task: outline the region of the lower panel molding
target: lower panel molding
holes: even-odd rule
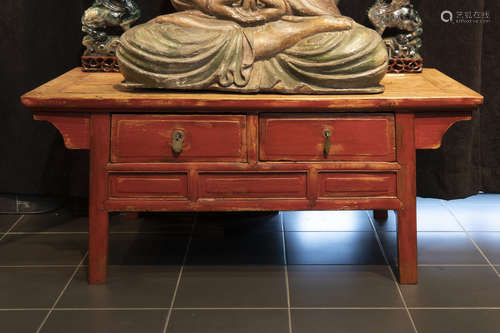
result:
[[[271,173],[261,172],[246,172],[244,173],[200,173],[198,180],[199,194],[199,199],[232,199],[243,198],[241,199],[254,198],[268,199],[273,198],[292,198],[297,199],[306,198],[307,180],[307,172],[297,172],[281,173],[275,172]]]
[[[351,173],[329,172],[319,172],[319,198],[358,197],[392,197],[396,196],[396,173]]]
[[[186,173],[171,173],[167,174],[151,174],[147,175],[139,174],[113,174],[109,176],[109,192],[111,197],[122,198],[167,198],[179,200],[183,198],[187,200],[188,190],[188,178]]]
[[[162,200],[140,200],[110,199],[105,202],[105,209],[109,211],[218,211],[271,211],[276,210],[285,211],[308,210],[359,210],[382,209],[395,210],[401,208],[401,201],[394,197],[389,197],[385,198],[351,198],[321,199],[314,201],[303,199],[296,200],[274,199],[258,200],[260,199],[236,200],[203,199],[195,202],[186,201]]]

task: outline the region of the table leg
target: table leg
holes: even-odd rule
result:
[[[386,221],[388,218],[388,211],[386,210],[374,210],[373,212],[374,218],[375,220],[380,221]]]
[[[90,284],[101,284],[106,282],[107,278],[108,238],[109,240],[108,231],[109,214],[105,211],[95,209],[93,214],[89,215],[89,271],[88,280]]]
[[[416,219],[416,179],[415,156],[414,114],[408,113],[406,114],[396,114],[396,121],[397,149],[397,159],[401,166],[397,179],[397,189],[398,197],[402,203],[402,207],[397,211],[398,217],[397,233],[398,237],[398,268],[399,282],[402,284],[413,284],[417,283],[417,242]]]
[[[398,210],[398,230],[397,234],[398,250],[398,260],[399,282],[402,284],[417,284],[417,248],[416,225],[416,213],[415,204],[410,202],[405,202],[405,208]]]
[[[105,114],[92,114],[90,125],[90,193],[89,210],[89,271],[88,280],[90,284],[96,284],[105,283],[107,278],[107,271],[109,232],[109,215],[104,206],[104,203],[107,198],[107,173],[105,168],[109,158],[110,115]]]

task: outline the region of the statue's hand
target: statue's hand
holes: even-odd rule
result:
[[[316,28],[318,32],[320,31],[324,32],[331,31],[340,31],[353,29],[352,28],[355,22],[351,18],[343,16],[324,15],[322,16],[291,16],[287,15],[280,18],[284,21],[293,22],[305,22],[309,21]]]
[[[247,10],[242,9],[244,8],[234,8],[234,14],[232,18],[238,23],[245,25],[250,25],[255,24],[262,23],[266,21],[266,17],[263,15]]]
[[[337,16],[325,15],[327,16],[322,16],[322,20],[326,26],[327,26],[336,31],[348,30],[352,29],[352,28],[354,24],[354,20],[348,17],[342,16]]]
[[[266,18],[264,16],[260,15],[255,15],[253,16],[247,16],[235,17],[235,20],[243,25],[250,25],[262,23],[266,22]]]
[[[250,11],[248,10],[255,11],[257,10],[257,1],[255,0],[243,0],[242,5],[241,7],[245,10]]]

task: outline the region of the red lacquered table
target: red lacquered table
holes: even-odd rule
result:
[[[400,284],[417,283],[417,257],[415,156],[416,149],[435,149],[440,147],[442,136],[454,122],[471,119],[472,113],[483,100],[482,96],[434,69],[425,69],[422,74],[388,74],[383,82],[386,92],[376,95],[293,95],[202,93],[187,93],[156,91],[127,91],[118,86],[124,78],[118,73],[85,73],[77,68],[24,95],[21,101],[34,112],[35,119],[49,121],[59,130],[68,149],[90,149],[89,266],[89,283],[105,283],[107,276],[108,235],[108,212],[168,211],[354,210],[359,209],[373,209],[377,217],[384,217],[388,210],[396,210],[398,217],[398,258],[397,267]]]

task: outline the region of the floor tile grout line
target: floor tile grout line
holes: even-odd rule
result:
[[[51,309],[49,308],[0,308],[0,312],[4,312],[27,311],[48,311]]]
[[[464,233],[464,231],[462,230],[443,230],[445,231],[439,230],[417,230],[418,233]],[[396,230],[380,230],[377,232],[382,233],[394,233],[398,231]],[[500,231],[497,232],[500,233]]]
[[[79,265],[69,265],[71,264],[65,265],[63,264],[59,265],[55,264],[39,265],[34,264],[32,265],[0,265],[0,269],[11,268],[74,268],[79,267],[81,268],[89,266],[87,264]],[[490,264],[419,264],[418,267],[490,267]],[[142,267],[145,265],[110,265],[107,267]],[[307,264],[306,266],[328,266],[331,264]],[[347,266],[343,264],[339,264],[335,266]],[[497,267],[500,267],[500,265],[493,265]]]
[[[79,265],[69,265],[71,264],[65,265],[64,264],[58,265],[56,264],[38,265],[35,264],[31,265],[0,265],[0,269],[5,268],[75,268],[79,266]],[[490,264],[418,264],[418,267],[490,267]],[[109,267],[142,267],[145,265],[109,265]],[[331,264],[307,264],[306,266],[328,266]],[[79,267],[88,267],[88,264],[81,265]],[[347,266],[343,264],[339,264],[335,266]],[[499,267],[500,265],[493,265]]]
[[[59,302],[61,298],[71,283],[85,261],[88,255],[88,251],[87,251],[81,260],[79,264],[74,270],[71,276],[59,294],[51,308],[46,315],[40,324],[37,330],[36,329],[36,333],[38,333],[42,330],[48,319],[53,312],[55,308]]]
[[[407,307],[409,308],[401,307],[291,307],[292,310],[315,310],[319,311],[324,310],[377,310],[448,310],[500,310],[500,307]],[[53,312],[76,311],[162,311],[169,310],[169,307],[125,307],[123,308],[41,308],[0,308],[0,312],[11,312],[34,311],[46,311],[53,310]],[[235,311],[280,311],[287,310],[287,307],[206,307],[174,307],[173,310],[182,311]]]
[[[468,230],[468,232],[481,233],[487,233],[500,234],[500,230],[489,230],[491,231],[485,230]]]
[[[253,310],[280,311],[287,310],[289,307],[174,307],[173,310],[184,311],[191,311],[195,310],[200,311],[213,311],[228,310],[247,311]],[[53,311],[162,311],[169,310],[169,307],[127,307],[119,308],[113,307],[115,308],[54,308]],[[404,310],[404,307],[291,307],[291,309],[298,310]],[[47,311],[52,309],[50,308],[14,308],[10,309],[0,309],[0,312],[15,311]]]
[[[284,215],[281,211],[280,214],[280,219],[282,234],[283,254],[284,266],[285,282],[287,297],[287,305],[288,319],[289,333],[293,333],[291,314],[291,305],[290,290],[289,283],[288,264],[286,248],[285,228],[284,221]]]
[[[0,265],[0,269],[3,268],[69,268],[84,267],[88,267],[88,264],[77,265],[71,264],[28,264],[24,265]],[[490,267],[490,264],[418,264],[419,267]],[[136,264],[134,265],[130,264],[124,265],[110,264],[109,267],[142,267],[145,265]],[[306,266],[328,266],[331,264],[307,264]],[[350,264],[339,264],[336,266],[344,266]],[[500,267],[500,264],[494,264],[495,267]],[[150,266],[155,266],[154,264]]]
[[[373,230],[302,230],[300,231],[294,230],[290,231],[280,231],[287,233],[354,233],[371,233]],[[89,232],[9,232],[9,235],[87,235]],[[174,236],[181,235],[185,235],[185,233],[159,232],[110,232],[109,235],[170,235]],[[420,233],[465,233],[462,231],[417,231]],[[395,230],[380,230],[379,233],[395,233]],[[493,233],[500,233],[500,231],[478,231],[476,232]],[[279,231],[272,231],[268,233],[279,233]],[[0,232],[0,235],[5,235],[8,233],[4,232],[5,233]]]
[[[500,274],[499,272],[489,259],[484,252],[474,240],[471,234],[466,229],[462,224],[455,213],[452,207],[448,206],[447,202],[442,202],[442,204],[453,216],[456,221],[460,226],[476,248],[483,258],[488,264],[490,267],[495,273],[500,280]]]
[[[74,235],[88,234],[88,232],[79,232],[73,231],[75,232],[11,232],[8,234],[13,235],[67,235],[76,234]]]
[[[370,233],[373,231],[371,230],[287,230],[282,232],[289,233],[358,233],[356,232]]]
[[[490,267],[490,265],[488,264],[418,264],[418,267]]]
[[[24,219],[25,215],[21,215],[11,226],[0,238],[0,242],[1,241],[10,233],[17,225],[19,223]]]
[[[162,235],[181,236],[186,235],[186,233],[180,232],[176,233],[172,232],[136,232],[132,231],[130,232],[110,232],[109,235]],[[9,235],[72,235],[70,234],[79,235],[85,235],[89,232],[9,232]],[[292,232],[324,232],[338,233],[341,232],[372,232],[370,231],[289,231]],[[271,231],[267,233],[280,233],[283,231]],[[8,233],[4,233],[0,232],[0,235],[4,235]]]
[[[185,251],[181,267],[179,272],[171,302],[164,325],[162,332],[165,333],[167,332],[172,313],[173,312],[176,299],[182,276],[189,252],[191,244],[194,234],[198,218],[198,214],[193,214],[193,220],[192,227],[190,236],[186,246],[186,251]]]
[[[118,235],[125,234],[123,235],[133,234],[139,234],[150,235],[150,234],[154,235],[158,234],[159,235],[170,235],[174,236],[179,235],[185,235],[186,233],[187,232],[182,232],[162,231],[150,231],[152,232],[144,231],[137,232],[135,231],[113,231],[109,233],[112,234]]]
[[[500,310],[500,307],[410,307],[411,310]]]
[[[47,232],[36,232],[9,232],[10,235],[69,235],[73,234],[78,235],[85,235],[89,233],[86,231],[71,231],[65,232],[61,231]],[[184,235],[187,233],[179,232],[167,232],[169,231],[161,232],[146,232],[127,231],[123,232],[110,232],[109,235],[130,235],[128,234],[137,235],[135,234],[142,235],[170,235],[175,236],[180,235]]]
[[[383,247],[381,241],[379,237],[374,223],[368,211],[366,213],[370,222],[373,232],[383,256],[391,276],[396,287],[402,302],[415,333],[418,333],[418,330],[416,326],[403,294],[398,281],[390,265],[390,263]]]
[[[292,307],[292,309],[297,310],[405,310],[405,308],[403,307]]]
[[[268,233],[278,233],[282,232],[291,233],[359,233],[371,233],[371,230],[316,230],[312,231],[308,230],[302,231],[271,231]],[[186,234],[181,232],[176,233],[170,232],[139,232],[131,231],[129,232],[110,232],[109,235],[126,235],[130,234],[134,235],[136,234],[143,235],[171,235],[173,236]],[[88,232],[11,232],[8,234],[15,235],[55,235],[78,234],[88,234]],[[0,233],[0,235],[6,233]]]
[[[287,233],[369,233],[374,232],[371,230],[293,230],[289,231],[280,231]],[[87,235],[89,232],[12,232],[12,231],[7,234],[12,235],[79,235]],[[139,232],[131,231],[129,232],[110,232],[110,235],[170,235],[174,236],[185,235],[185,233],[179,232],[180,233],[164,232]],[[466,233],[465,231],[461,230],[421,230],[417,233]],[[483,233],[496,233],[500,234],[500,231],[499,231],[472,230],[468,232]],[[394,230],[380,230],[376,232],[383,233],[394,233],[398,231]],[[0,236],[6,236],[7,232],[0,232]]]
[[[3,268],[69,268],[84,267],[88,267],[88,265],[53,265],[47,264],[49,265],[0,265],[0,269]]]
[[[230,311],[260,311],[258,310],[267,311],[281,311],[289,309],[286,307],[175,307],[174,310],[179,311]]]

